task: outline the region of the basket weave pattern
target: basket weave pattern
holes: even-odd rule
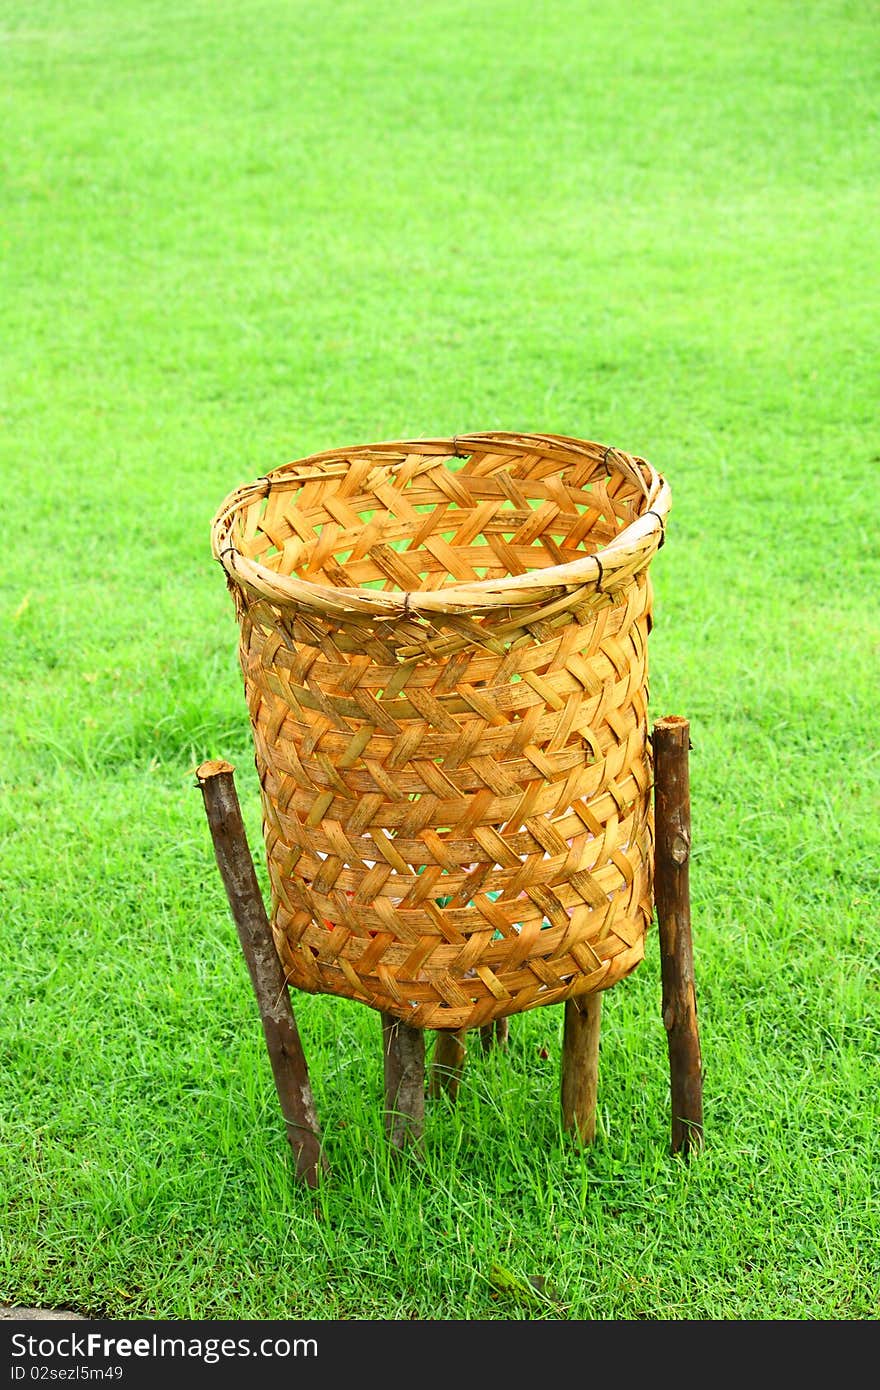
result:
[[[647,642],[651,618],[650,561],[663,539],[670,490],[646,461],[594,443],[555,436],[486,434],[351,448],[292,462],[230,495],[213,522],[212,549],[225,568],[240,624],[240,656],[260,778],[275,941],[290,982],[302,990],[347,996],[424,1028],[457,1029],[609,987],[639,963],[652,910],[651,760],[647,734]]]

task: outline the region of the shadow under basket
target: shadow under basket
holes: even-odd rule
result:
[[[212,550],[226,572],[240,627],[240,656],[260,778],[274,941],[289,983],[297,989],[352,998],[418,1029],[459,1030],[606,989],[637,966],[652,913],[653,821],[647,703],[647,652],[651,618],[650,561],[663,541],[671,494],[665,481],[646,460],[588,441],[558,436],[483,433],[333,450],[287,464],[230,494],[212,524]]]

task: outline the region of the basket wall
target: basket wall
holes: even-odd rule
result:
[[[652,909],[651,769],[647,711],[647,651],[652,599],[647,564],[662,539],[661,511],[644,462],[582,442],[522,436],[470,436],[463,440],[379,446],[304,459],[233,495],[215,522],[215,549],[227,568],[240,622],[240,656],[260,778],[276,945],[291,983],[302,990],[346,996],[425,1028],[462,1028],[611,986],[640,961]],[[556,578],[591,554],[606,558],[561,583]],[[617,543],[643,518],[634,547]]]

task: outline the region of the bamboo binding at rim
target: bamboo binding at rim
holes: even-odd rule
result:
[[[417,1027],[455,1030],[609,987],[640,961],[652,908],[651,768],[647,726],[647,646],[651,609],[650,561],[663,541],[670,497],[667,483],[646,460],[595,443],[554,435],[486,433],[339,449],[291,462],[230,494],[213,521],[212,548],[225,570],[241,628],[239,650],[260,778],[275,941],[290,982],[302,990],[348,996]]]

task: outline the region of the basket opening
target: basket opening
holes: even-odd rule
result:
[[[426,457],[419,466],[397,467],[339,470],[298,483],[279,474],[279,485],[252,499],[236,516],[232,538],[242,554],[278,574],[333,587],[415,591],[527,574],[597,553],[638,517],[645,497],[631,476],[596,466],[586,471],[582,460],[548,469],[547,461],[526,453],[491,460]]]

